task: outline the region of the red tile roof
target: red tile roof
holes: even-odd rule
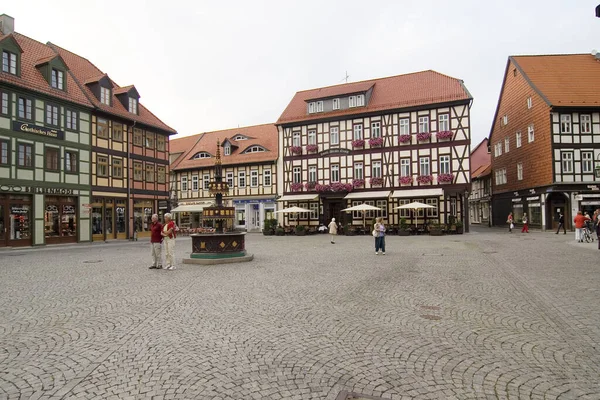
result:
[[[171,151],[185,147],[189,149],[171,165],[171,170],[179,170],[201,168],[214,165],[216,151],[217,147],[217,141],[223,142],[226,138],[235,143],[238,147],[232,147],[231,155],[225,156],[221,147],[222,166],[254,163],[275,162],[278,157],[278,132],[275,124],[264,124],[262,125],[252,126],[204,133],[187,137],[171,139],[170,141]],[[253,145],[260,145],[268,151],[255,153],[241,154],[244,150]],[[209,153],[214,157],[201,159],[190,159],[196,154],[203,151]],[[247,140],[233,141],[232,138],[239,134],[249,137]],[[196,141],[195,144],[188,148],[195,137]]]
[[[430,70],[420,72],[340,85],[297,92],[280,117],[276,124],[284,124],[293,122],[317,120],[325,118],[350,115],[369,112],[389,110],[415,106],[473,99],[461,80]],[[321,113],[308,114],[306,104],[309,100],[359,92],[368,90],[373,87],[372,95],[366,106]]]
[[[0,81],[22,88],[48,95],[91,108],[92,104],[75,81],[70,73],[65,74],[67,79],[66,90],[52,88],[36,67],[43,60],[51,59],[57,56],[51,48],[44,44],[18,33],[14,33],[10,35],[2,35],[0,32],[0,41],[12,35],[23,51],[21,55],[21,63],[20,76],[13,75],[8,73],[0,72]]]
[[[102,103],[98,100],[87,86],[81,85],[88,97],[95,107],[107,113],[148,125],[152,127],[158,128],[173,134],[177,132],[175,130],[164,123],[140,103],[138,109],[139,115],[133,114],[128,111],[115,96],[115,91],[121,87],[111,80],[114,86],[112,103],[111,107]],[[61,55],[75,77],[80,82],[86,82],[90,83],[99,80],[96,78],[106,75],[88,60],[78,55],[53,44],[49,43],[48,45]]]
[[[534,87],[551,106],[600,106],[600,95],[598,91],[600,87],[600,61],[590,54],[561,54],[557,55],[533,55],[511,56],[510,60],[518,67]]]
[[[487,164],[481,165],[481,166],[471,173],[471,178],[474,179],[481,178],[483,177],[491,174],[491,162]]]

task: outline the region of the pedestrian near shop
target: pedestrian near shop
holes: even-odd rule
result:
[[[378,255],[380,250],[383,256],[385,254],[385,226],[383,222],[383,217],[378,217],[374,226],[373,235],[375,239],[375,254]]]
[[[507,222],[509,226],[509,233],[512,233],[512,229],[514,228],[514,221],[513,214],[514,213],[510,212],[507,219]]]
[[[176,233],[176,226],[174,222],[170,213],[164,213],[164,223],[162,231],[162,235],[165,246],[165,269],[172,270],[176,268],[174,264],[174,252]]]
[[[559,224],[557,229],[556,234],[559,234],[559,232],[562,226],[563,231],[566,236],[566,229],[564,221],[564,216],[561,212],[559,215],[559,221],[558,219]]]
[[[527,215],[525,212],[522,219],[523,225],[521,232],[522,233],[529,233],[528,224],[528,220]]]
[[[149,269],[162,269],[162,253],[161,248],[163,239],[162,234],[161,235],[163,226],[158,220],[158,214],[153,214],[151,218],[151,249],[152,263]]]
[[[337,224],[335,218],[332,218],[332,219],[329,225],[328,226],[329,234],[331,242],[331,244],[335,244],[335,237],[337,234]]]
[[[590,219],[590,218],[583,215],[582,211],[578,211],[576,216],[574,219],[575,226],[576,230],[575,235],[576,233],[576,241],[579,242],[583,242],[583,229],[585,225],[585,222]]]

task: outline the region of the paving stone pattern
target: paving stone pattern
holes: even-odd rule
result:
[[[594,244],[576,244],[571,236],[537,232],[524,234],[482,229],[470,234],[439,237],[387,237],[387,254],[375,256],[372,237],[340,237],[333,246],[326,235],[299,237],[247,236],[247,248],[256,255],[254,262],[216,266],[179,265],[176,271],[148,270],[150,258],[149,244],[143,242],[0,251],[0,399],[335,399],[341,390],[390,399],[600,399],[600,253]],[[179,260],[192,248],[190,238],[179,238],[176,253]]]

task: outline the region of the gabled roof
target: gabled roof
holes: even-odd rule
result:
[[[13,33],[7,35],[3,35],[1,31],[0,34],[0,43],[4,42],[5,40],[7,41],[11,41],[19,49],[22,54],[23,50],[23,49],[16,38]]]
[[[13,33],[9,35],[2,35],[0,32],[0,41],[4,40],[8,37],[12,37],[17,43],[22,50],[21,57],[21,61],[20,76],[7,73],[0,71],[0,81],[28,90],[51,96],[87,107],[92,108],[92,104],[75,81],[72,75],[68,71],[65,75],[67,81],[66,90],[52,88],[48,82],[36,67],[40,62],[48,59],[52,59],[57,56],[51,48],[44,44],[18,33]]]
[[[171,170],[180,170],[213,167],[215,158],[193,159],[189,158],[202,151],[215,155],[217,151],[217,141],[222,142],[228,138],[231,142],[231,137],[241,134],[250,138],[247,140],[236,142],[239,148],[232,147],[231,155],[224,155],[221,150],[221,158],[223,166],[277,161],[278,155],[278,131],[274,124],[259,125],[204,133],[182,138],[175,138],[170,140],[170,144],[171,148],[180,149],[185,146],[189,150],[182,154],[171,166]],[[240,154],[247,148],[256,145],[263,147],[269,151],[244,154]],[[195,144],[190,147],[187,147],[194,139],[196,139]]]
[[[148,126],[157,128],[173,134],[177,132],[164,123],[141,104],[138,105],[138,115],[131,113],[116,98],[112,101],[110,106],[102,103],[96,98],[91,90],[88,86],[81,85],[89,100],[95,107],[107,113],[144,124]],[[70,69],[77,82],[90,83],[96,82],[107,75],[88,60],[78,55],[51,43],[47,45],[52,48],[56,53],[61,55]],[[116,97],[115,91],[121,89],[114,81],[110,81],[114,84],[113,97]]]
[[[477,179],[491,174],[491,163],[487,163],[487,164],[482,165],[474,171],[471,174],[471,179]]]
[[[523,75],[528,82],[550,106],[556,106],[600,107],[600,95],[598,89],[600,85],[600,61],[590,54],[559,54],[557,55],[529,55],[513,56],[509,58]]]
[[[464,86],[462,81],[431,70],[425,71],[371,80],[297,92],[292,99],[276,123],[278,125],[302,121],[310,121],[333,117],[388,110],[398,109],[416,106],[458,101],[467,101],[473,98]],[[315,99],[365,91],[373,87],[372,94],[366,106],[311,114],[307,114],[306,102]]]
[[[140,97],[138,92],[134,85],[129,85],[129,86],[118,88],[114,90],[114,95],[126,94],[131,97],[138,98]]]
[[[37,67],[39,67],[48,63],[55,59],[59,59],[60,62],[66,67],[67,67],[64,61],[59,55],[55,54],[53,54],[38,60],[35,65]]]
[[[471,152],[471,154],[475,153],[482,145],[485,145],[487,149],[488,144],[489,146],[489,142],[488,138],[484,138]]]

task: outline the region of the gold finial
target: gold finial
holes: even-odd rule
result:
[[[221,164],[220,151],[220,140],[217,140],[216,160],[215,163],[216,164]]]

